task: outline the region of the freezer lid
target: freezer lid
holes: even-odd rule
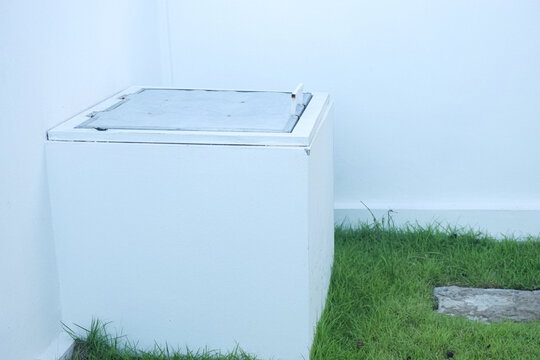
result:
[[[332,103],[327,93],[304,93],[301,86],[289,92],[185,89],[144,86],[132,86],[110,97],[54,127],[47,132],[47,141],[72,141],[83,142],[181,144],[238,145],[279,146],[309,146],[319,127],[331,107]]]
[[[158,88],[143,88],[138,92],[120,97],[121,101],[105,110],[91,113],[88,120],[80,124],[77,128],[104,130],[115,129],[142,130],[210,131],[217,132],[255,132],[290,133],[294,127],[311,98],[311,94],[301,92],[295,95],[301,97],[298,102],[290,94],[285,92],[253,91],[213,90],[168,89]]]

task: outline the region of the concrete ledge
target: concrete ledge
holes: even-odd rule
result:
[[[67,360],[71,359],[72,354],[74,347],[74,342],[72,338],[66,333],[62,332],[52,341],[44,352],[33,360]]]
[[[396,225],[417,224],[424,226],[429,224],[438,223],[444,226],[455,226],[463,228],[470,228],[487,233],[497,238],[503,238],[507,236],[514,236],[520,240],[530,236],[540,237],[540,210],[500,210],[440,209],[392,209],[391,217]],[[353,209],[335,208],[335,221],[336,225],[344,224],[354,226],[361,222],[373,223],[373,217],[367,209]],[[379,222],[383,217],[387,219],[389,209],[370,209]]]

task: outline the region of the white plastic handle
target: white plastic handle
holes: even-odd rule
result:
[[[300,104],[304,105],[303,104],[303,97],[304,99],[303,90],[303,83],[300,83],[291,94],[291,104],[290,113],[292,116],[296,116],[297,109],[297,105]]]

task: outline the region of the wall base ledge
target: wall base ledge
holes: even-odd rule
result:
[[[531,236],[540,238],[540,210],[522,210],[500,209],[496,210],[482,209],[394,209],[389,213],[390,208],[370,208],[377,221],[381,221],[383,217],[387,221],[389,214],[395,225],[400,226],[408,224],[426,226],[432,224],[439,224],[444,227],[448,226],[485,232],[499,239],[510,237],[514,237],[521,240]],[[367,208],[335,208],[335,225],[355,226],[363,222],[373,223],[373,216]]]

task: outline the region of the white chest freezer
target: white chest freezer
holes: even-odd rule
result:
[[[132,87],[48,131],[46,147],[47,163],[61,296],[62,315],[64,323],[88,326],[93,317],[110,322],[144,349],[158,344],[179,347],[231,350],[237,345],[263,359],[307,359],[317,322],[323,309],[329,283],[333,253],[333,220],[332,125],[328,114],[332,104],[327,94],[294,92],[202,90],[143,87]]]

